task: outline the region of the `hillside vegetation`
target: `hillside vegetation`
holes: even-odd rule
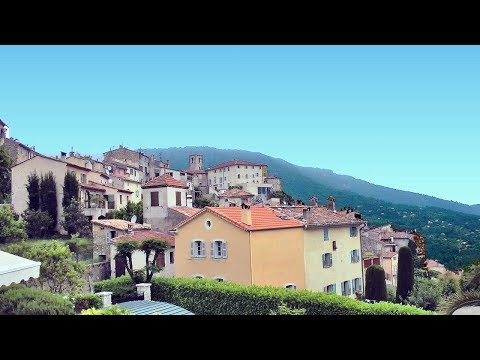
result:
[[[337,209],[346,206],[350,206],[358,210],[369,222],[369,226],[377,226],[390,223],[395,227],[407,230],[417,230],[427,238],[427,257],[438,260],[452,270],[467,265],[480,258],[480,216],[463,213],[437,207],[408,205],[380,200],[370,196],[364,196],[348,190],[340,189],[341,183],[333,187],[334,177],[311,175],[315,171],[329,171],[318,169],[311,170],[260,153],[241,150],[226,150],[209,147],[185,147],[181,148],[155,149],[145,150],[148,154],[153,154],[165,161],[170,160],[172,168],[185,169],[188,165],[188,155],[193,154],[203,154],[206,167],[234,159],[238,159],[267,164],[269,169],[269,174],[281,177],[285,192],[307,203],[312,195],[317,196],[321,204],[326,204],[326,200],[330,195],[334,195],[337,201]],[[410,193],[421,197],[425,195]]]

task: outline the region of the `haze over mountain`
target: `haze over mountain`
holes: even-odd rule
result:
[[[427,257],[439,260],[452,270],[467,265],[480,258],[480,205],[471,206],[420,194],[392,189],[372,184],[349,176],[336,174],[329,170],[301,167],[280,159],[271,157],[261,153],[242,150],[228,150],[209,147],[175,147],[164,149],[141,149],[165,161],[170,160],[172,169],[186,169],[188,165],[188,155],[193,154],[203,154],[205,166],[209,167],[228,160],[238,159],[267,164],[269,174],[281,177],[284,191],[295,197],[308,203],[312,194],[318,197],[320,204],[326,204],[327,197],[331,195],[335,196],[338,209],[348,205],[356,209],[368,220],[370,226],[378,226],[390,223],[395,227],[405,230],[417,230],[427,238]],[[478,215],[469,214],[474,212]]]

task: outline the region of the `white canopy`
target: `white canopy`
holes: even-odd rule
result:
[[[0,286],[6,285],[10,285],[13,283],[19,283],[23,280],[27,280],[31,278],[38,278],[40,273],[40,267],[41,263],[20,257],[6,252],[0,251]]]

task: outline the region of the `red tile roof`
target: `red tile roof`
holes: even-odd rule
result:
[[[205,207],[204,209],[193,216],[185,220],[176,226],[177,229],[195,218],[206,211],[217,215],[223,219],[240,228],[247,231],[266,230],[303,227],[305,225],[302,222],[285,216],[269,207],[254,207],[250,208],[252,221],[252,225],[247,225],[242,222],[242,208],[238,207]]]
[[[425,265],[427,268],[434,267],[444,267],[444,265],[434,260],[428,259],[425,261]]]
[[[106,191],[106,189],[102,187],[92,184],[86,184],[80,183],[80,187],[88,189],[93,190],[104,192]]]
[[[111,240],[114,244],[123,241],[136,241],[141,242],[152,239],[159,240],[163,240],[167,241],[173,247],[175,247],[175,237],[170,235],[155,231],[151,230],[135,230],[131,233],[128,233],[117,237]]]
[[[395,252],[386,252],[381,255],[385,258],[393,258],[395,256],[399,254]]]
[[[182,170],[182,171],[187,173],[190,174],[206,174],[206,171],[204,170],[192,169],[194,170],[187,169],[186,170]]]
[[[262,166],[265,164],[260,164],[246,161],[242,160],[231,160],[233,161],[224,162],[207,169],[207,171],[214,170],[226,167],[233,166],[241,165],[252,166]]]
[[[128,226],[129,224],[133,224],[133,230],[150,230],[152,225],[146,224],[132,223],[126,220],[120,219],[104,219],[102,220],[93,220],[91,221],[92,223],[97,225],[104,226],[112,228],[119,230],[128,230]]]
[[[187,186],[178,180],[174,179],[172,176],[165,174],[164,175],[158,176],[149,181],[144,185],[141,187],[144,188],[169,187],[188,189],[188,186]]]
[[[134,192],[129,190],[128,190],[114,186],[104,184],[100,184],[92,181],[90,181],[90,184],[92,184],[103,187],[114,189],[120,192],[130,193],[130,194]]]
[[[67,164],[67,166],[76,168],[86,171],[91,171],[91,170],[85,167],[81,166],[71,163],[67,163],[69,162],[65,163]]]
[[[305,223],[309,226],[332,226],[355,225],[359,225],[365,223],[365,220],[357,219],[353,218],[342,212],[334,212],[323,206],[316,207],[312,206],[273,206],[271,207],[286,215],[299,220]],[[310,208],[310,218],[308,224],[303,217],[303,210]]]
[[[237,189],[232,189],[218,195],[220,197],[251,197],[255,196],[255,195],[249,192],[243,190]]]
[[[169,207],[169,209],[174,210],[186,216],[190,217],[196,214],[202,210],[198,208],[185,207],[181,206],[183,207],[178,206],[180,207]]]

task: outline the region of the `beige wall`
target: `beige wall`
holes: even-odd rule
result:
[[[306,285],[307,289],[315,291],[323,291],[325,286],[332,284],[336,284],[336,293],[342,295],[341,284],[344,281],[351,280],[357,278],[362,278],[362,291],[364,284],[362,273],[362,263],[360,254],[360,261],[352,264],[351,259],[350,251],[356,249],[360,250],[360,236],[350,237],[350,226],[343,227],[329,227],[329,240],[324,241],[324,233],[323,228],[304,230]],[[333,253],[333,266],[329,268],[323,268],[322,255],[326,253]],[[333,241],[336,241],[337,250],[333,251]],[[354,291],[350,297],[355,297]]]
[[[159,187],[157,188],[150,188],[142,189],[143,197],[143,210],[144,222],[152,225],[152,228],[157,230],[164,231],[165,225],[165,219],[168,215],[168,207],[176,207],[176,192],[181,192],[181,206],[187,206],[186,197],[187,190],[185,189],[169,187]],[[151,207],[151,192],[159,192],[159,206]]]
[[[180,228],[175,238],[175,267],[176,277],[181,277],[190,278],[198,274],[202,275],[206,278],[223,277],[225,280],[247,285],[252,284],[252,276],[250,266],[250,254],[249,233],[231,224],[219,217],[207,211]],[[212,240],[225,240],[227,244],[227,259],[212,259],[210,255],[210,244]],[[205,240],[206,258],[192,258],[190,252],[192,240]],[[212,222],[212,226],[210,230],[205,227],[205,223],[208,219]]]
[[[237,207],[238,206],[239,206],[244,202],[251,202],[253,198],[253,196],[249,196],[251,197],[246,197],[242,199],[241,197],[219,197],[219,206],[222,207],[230,207],[230,203],[235,203]]]
[[[169,253],[171,252],[175,253],[175,248],[170,249],[165,251],[165,267],[159,272],[154,274],[154,276],[163,277],[175,277],[175,263],[171,264],[169,261],[170,257]],[[132,253],[133,270],[140,270],[145,268],[145,253],[139,250],[137,250]],[[116,277],[115,268],[115,262],[114,258],[116,254],[116,249],[115,244],[110,244],[111,262],[110,261],[111,271],[111,277],[114,278]],[[153,258],[153,253],[150,257],[150,262]],[[126,274],[128,274],[125,269]]]
[[[280,287],[284,287],[286,284],[293,283],[300,289],[305,289],[305,269],[303,257],[304,252],[303,239],[303,228],[293,228],[289,229],[285,229],[258,231],[254,231],[250,232],[252,275],[252,283],[258,285],[268,285]]]
[[[207,177],[210,194],[211,193],[216,191],[214,189],[216,185],[218,191],[223,190],[228,190],[229,186],[233,186],[251,184],[256,184],[250,187],[257,185],[262,186],[269,186],[264,183],[264,179],[261,166],[253,166],[254,168],[250,165],[235,165],[233,166],[227,167],[215,170],[211,170],[207,171]],[[237,178],[239,174],[241,178]],[[220,182],[220,178],[222,178],[222,182]],[[255,196],[258,192],[254,192]],[[248,178],[245,176],[248,175]],[[245,189],[243,190],[250,191]]]
[[[397,285],[397,281],[398,259],[398,255],[391,258],[389,258],[383,257],[383,262],[382,266],[385,272],[386,276],[386,283],[395,286]]]
[[[28,208],[28,192],[26,188],[28,177],[31,173],[35,171],[39,177],[51,171],[55,177],[57,194],[57,208],[58,214],[56,231],[61,229],[59,222],[63,215],[62,198],[63,200],[63,184],[66,171],[66,164],[61,162],[38,156],[37,156],[27,161],[22,163],[12,168],[12,204],[16,213],[20,214]]]

